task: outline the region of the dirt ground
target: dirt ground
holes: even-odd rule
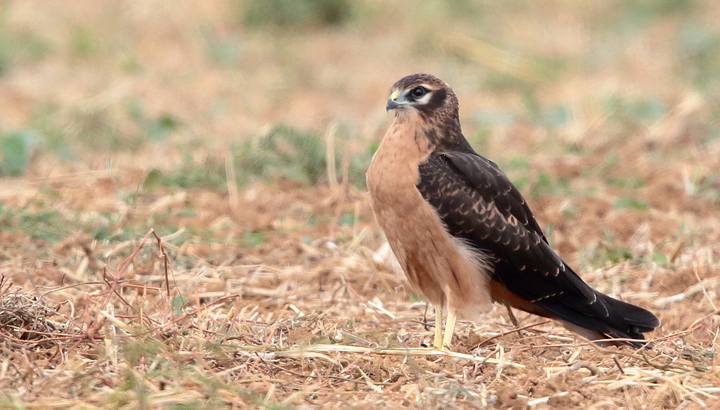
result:
[[[354,408],[675,409],[720,408],[719,330],[720,254],[720,31],[713,20],[720,12],[717,2],[504,2],[438,1],[398,3],[295,0],[172,2],[146,0],[50,2],[22,0],[0,6],[0,409],[141,409],[350,409]],[[435,317],[397,269],[369,207],[363,171],[392,117],[383,110],[389,86],[402,75],[421,71],[435,73],[453,86],[459,97],[464,132],[478,152],[498,163],[523,193],[554,247],[582,278],[604,293],[651,309],[663,325],[648,336],[650,348],[596,347],[548,320],[516,311],[518,328],[499,305],[481,321],[458,323],[451,353],[430,350]]]

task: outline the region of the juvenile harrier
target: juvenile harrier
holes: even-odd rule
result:
[[[451,88],[439,78],[425,74],[415,74],[403,78],[393,85],[386,109],[395,111],[395,120],[385,135],[367,171],[367,184],[372,200],[373,211],[410,283],[436,308],[434,347],[441,348],[450,345],[457,315],[470,318],[488,309],[492,301],[563,322],[564,326],[592,340],[611,338],[643,339],[643,334],[659,326],[659,320],[649,311],[602,294],[585,283],[550,247],[542,231],[522,196],[496,164],[476,153],[462,134],[459,120],[457,99]],[[443,306],[448,310],[443,338],[441,324]],[[641,343],[628,341],[637,348]]]

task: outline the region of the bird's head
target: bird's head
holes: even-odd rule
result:
[[[450,86],[438,78],[428,74],[414,74],[402,78],[393,85],[386,107],[386,111],[395,110],[395,122],[414,122],[422,127],[427,138],[436,148],[441,150],[447,148],[471,150],[470,146],[462,134],[459,118],[458,100]]]
[[[395,110],[396,116],[419,115],[426,120],[436,118],[457,118],[458,103],[455,95],[451,88],[443,81],[438,78],[428,74],[414,74],[405,77],[396,82],[392,87],[386,107],[386,111]]]

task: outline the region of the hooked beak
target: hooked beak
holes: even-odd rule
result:
[[[386,112],[387,112],[398,107],[399,105],[399,104],[391,99],[389,99],[386,105]]]
[[[386,107],[386,112],[395,109],[400,106],[403,105],[403,101],[398,101],[399,95],[398,91],[393,91],[390,96],[390,97],[387,102]]]

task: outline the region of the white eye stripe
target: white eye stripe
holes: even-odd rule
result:
[[[432,91],[428,91],[420,98],[415,100],[417,104],[424,104],[428,103],[431,97]]]

